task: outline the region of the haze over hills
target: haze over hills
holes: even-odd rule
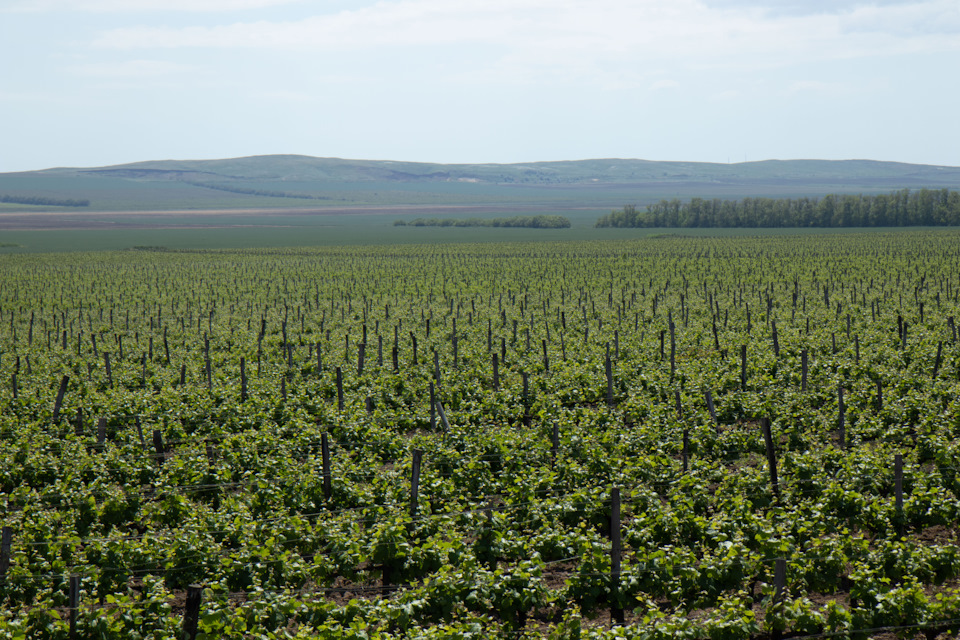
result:
[[[7,202],[0,204],[0,212],[64,210],[64,206],[50,206],[49,201],[88,202],[85,211],[147,211],[241,209],[363,209],[469,207],[474,208],[559,211],[588,209],[602,211],[629,203],[642,205],[668,198],[718,198],[820,196],[829,193],[881,193],[906,188],[960,188],[960,167],[937,166],[863,160],[772,160],[727,164],[691,162],[667,162],[632,159],[602,159],[501,164],[445,164],[374,160],[356,160],[289,155],[274,155],[212,160],[161,160],[92,168],[56,168],[39,171],[0,174],[0,194],[23,200],[33,199],[33,203]]]
[[[445,164],[376,160],[355,160],[294,155],[271,155],[213,160],[172,160],[150,161],[88,169],[52,169],[34,173],[45,174],[107,176],[143,179],[175,179],[192,176],[228,180],[306,181],[324,183],[379,181],[417,182],[422,181],[451,181],[530,184],[625,183],[672,181],[714,181],[741,182],[780,180],[818,181],[849,181],[853,179],[882,182],[892,181],[928,184],[941,181],[960,182],[960,167],[950,167],[864,160],[770,160],[729,164],[690,162],[653,161],[634,159],[601,159],[503,164]]]

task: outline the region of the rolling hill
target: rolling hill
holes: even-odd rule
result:
[[[0,174],[0,195],[15,200],[90,201],[84,212],[192,211],[274,209],[302,209],[347,212],[351,210],[462,207],[483,210],[605,210],[629,203],[644,204],[664,198],[822,195],[828,193],[877,193],[906,188],[960,188],[960,168],[862,160],[773,160],[727,164],[687,162],[662,162],[633,159],[604,159],[506,164],[443,164],[274,155],[214,160],[162,160],[93,168],[58,168],[39,171]],[[0,204],[0,213],[59,211],[66,208],[53,205],[7,202]]]

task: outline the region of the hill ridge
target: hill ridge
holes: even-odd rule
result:
[[[390,160],[360,160],[287,154],[277,154],[218,159],[184,160],[151,160],[98,167],[63,167],[30,172],[0,173],[0,196],[10,196],[10,201],[90,201],[88,211],[200,211],[242,209],[263,209],[395,207],[486,207],[493,214],[535,210],[550,214],[588,210],[604,213],[627,204],[646,205],[663,199],[821,196],[832,193],[887,193],[905,188],[960,188],[960,168],[863,159],[847,160],[765,160],[731,164],[684,161],[662,161],[628,158],[604,158],[507,163],[451,164]],[[39,211],[38,205],[2,204],[2,212]]]
[[[789,180],[823,178],[841,179],[852,176],[877,179],[898,176],[960,181],[960,167],[862,159],[832,160],[806,159],[771,159],[738,163],[721,163],[686,161],[661,161],[633,158],[598,158],[574,160],[554,160],[512,163],[440,163],[415,161],[350,159],[289,154],[272,154],[219,159],[182,160],[151,160],[96,167],[61,167],[23,174],[82,174],[143,178],[149,175],[166,179],[178,173],[198,174],[226,180],[303,180],[331,182],[398,181],[473,181],[491,183],[583,183],[598,182],[620,184],[655,181],[724,180],[765,180],[780,178]]]

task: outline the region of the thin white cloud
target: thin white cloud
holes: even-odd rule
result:
[[[867,5],[871,6],[905,4],[916,4],[918,0],[702,0],[712,8],[741,8],[748,7],[758,9],[770,15],[794,15],[835,14],[847,12],[858,7]]]
[[[178,74],[194,70],[193,66],[157,60],[127,60],[115,62],[92,63],[74,66],[70,69],[78,75],[89,77],[118,79],[156,77]]]
[[[675,80],[664,79],[666,80],[660,80],[655,82],[650,86],[650,90],[655,91],[660,91],[670,89],[678,88],[681,84]]]
[[[727,102],[736,100],[742,96],[741,91],[734,89],[730,89],[713,94],[708,97],[711,102]]]
[[[814,80],[802,80],[791,83],[787,88],[784,93],[789,96],[790,95],[816,93],[826,93],[834,95],[845,92],[849,90],[849,85],[843,83],[833,82],[826,82]]]
[[[57,100],[58,96],[55,92],[31,91],[0,91],[0,105],[4,105],[26,103],[49,103]]]
[[[303,0],[18,0],[12,2],[1,8],[0,12],[20,13],[57,12],[71,11],[101,13],[131,13],[152,11],[169,12],[219,12],[240,11],[265,8],[301,2]]]
[[[323,49],[347,47],[366,48],[376,46],[407,45],[427,45],[498,41],[515,33],[536,20],[536,16],[524,17],[523,7],[505,3],[455,3],[433,0],[410,0],[402,2],[382,2],[370,7],[317,16],[291,22],[260,21],[207,27],[172,28],[143,26],[116,29],[104,33],[96,44],[103,47],[127,49],[134,48],[171,48],[188,47],[221,48],[245,47],[279,49]]]
[[[914,4],[896,5],[890,6],[862,5],[841,16],[840,26],[843,30],[850,33],[865,32],[890,34],[911,38],[944,35],[957,36],[960,32],[960,3],[954,2],[925,2]]]
[[[728,65],[739,60],[751,65],[884,54],[893,50],[934,52],[960,49],[960,38],[945,36],[960,32],[960,9],[955,0],[933,0],[906,5],[865,6],[840,14],[776,15],[755,7],[710,8],[700,0],[648,0],[642,3],[619,0],[460,0],[399,0],[293,21],[263,21],[179,28],[134,26],[105,31],[95,40],[98,47],[121,49],[164,48],[240,48],[322,50],[363,49],[410,46],[449,46],[479,44],[501,47],[503,56],[521,61],[526,68],[579,66],[592,69],[599,59],[628,64],[646,60],[690,60]],[[931,28],[920,27],[935,22],[935,31],[946,37],[930,37]],[[230,0],[198,0],[223,3]]]

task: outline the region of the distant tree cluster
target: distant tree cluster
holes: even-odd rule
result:
[[[0,195],[0,203],[7,203],[33,205],[48,206],[77,207],[86,207],[90,205],[90,201],[85,199],[63,199],[40,196],[22,196]]]
[[[745,198],[741,200],[729,200],[693,198],[688,202],[662,200],[642,210],[631,204],[597,220],[596,227],[847,227],[946,226],[960,225],[960,192],[945,189],[912,191],[904,189],[889,194],[873,195],[829,195],[819,198],[776,199],[766,198]]]
[[[409,222],[398,220],[394,221],[394,226],[413,226],[422,227],[427,226],[450,227],[502,227],[525,228],[552,229],[568,228],[572,225],[567,217],[554,215],[539,215],[535,216],[518,216],[507,218],[494,218],[490,219],[474,218],[461,219],[445,218],[441,219],[435,218],[418,218]]]
[[[326,196],[322,196],[267,190],[263,190],[227,185],[188,181],[183,181],[190,185],[215,190],[246,195],[280,198],[287,198],[313,200],[328,200],[332,198]]]

